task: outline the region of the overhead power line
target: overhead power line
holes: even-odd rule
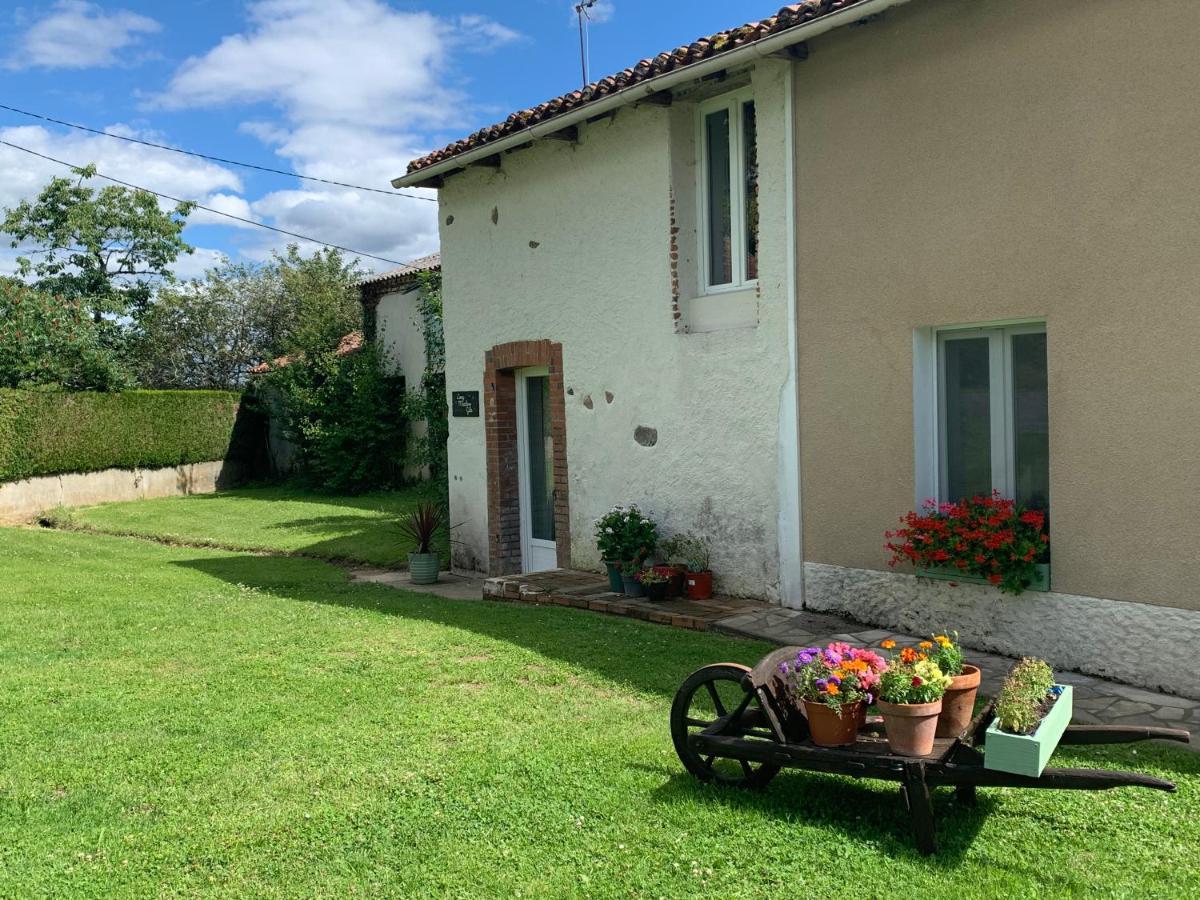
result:
[[[208,207],[193,201],[185,200],[114,178],[97,171],[95,176],[125,187],[150,194],[177,203],[187,203],[207,212],[243,223],[319,245],[398,266],[405,265],[402,262],[331,243]],[[84,167],[70,163],[1,139],[0,144],[60,165],[75,170]]]
[[[196,152],[101,130],[6,105],[0,103],[0,109],[70,128],[97,135],[224,164],[330,185],[436,203],[436,198],[342,182],[259,165]]]

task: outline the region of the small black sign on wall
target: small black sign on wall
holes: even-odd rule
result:
[[[457,417],[479,417],[479,391],[452,391],[452,416]]]

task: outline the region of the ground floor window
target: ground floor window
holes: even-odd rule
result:
[[[918,359],[918,377],[917,422],[918,470],[918,492],[946,503],[997,490],[1030,508],[1049,511],[1049,460],[1046,329],[1042,322],[1007,326],[931,329],[924,337],[925,360]]]

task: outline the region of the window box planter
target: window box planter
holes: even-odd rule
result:
[[[1071,685],[1058,685],[1063,689],[1061,694],[1031,735],[1011,734],[1000,730],[995,720],[988,726],[984,743],[984,764],[987,769],[1006,772],[1035,778],[1040,776],[1072,718],[1073,708],[1073,693]]]
[[[990,582],[984,577],[964,573],[954,567],[931,567],[918,570],[918,576],[938,580],[979,584],[991,586]],[[1050,564],[1037,564],[1036,568],[1035,579],[1025,590],[1029,591],[1046,592],[1050,590]]]

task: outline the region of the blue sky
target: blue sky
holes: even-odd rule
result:
[[[213,155],[325,178],[385,188],[412,158],[523,108],[576,87],[580,80],[578,40],[571,0],[425,0],[172,0],[45,0],[0,10],[0,103],[97,128]],[[0,110],[0,138],[73,163],[95,162],[102,173],[265,223],[402,262],[436,249],[436,204],[333,187],[221,165],[54,126]],[[705,34],[774,13],[776,6],[699,0],[600,0],[590,32],[591,73],[598,77]],[[232,225],[198,211],[185,233],[198,252],[178,265],[180,276],[196,276],[223,254],[235,259],[263,259],[288,240],[259,228]],[[0,207],[34,195],[50,176],[66,170],[0,146]],[[16,251],[0,247],[0,273],[11,272]],[[366,259],[367,267],[382,270],[389,264]]]

